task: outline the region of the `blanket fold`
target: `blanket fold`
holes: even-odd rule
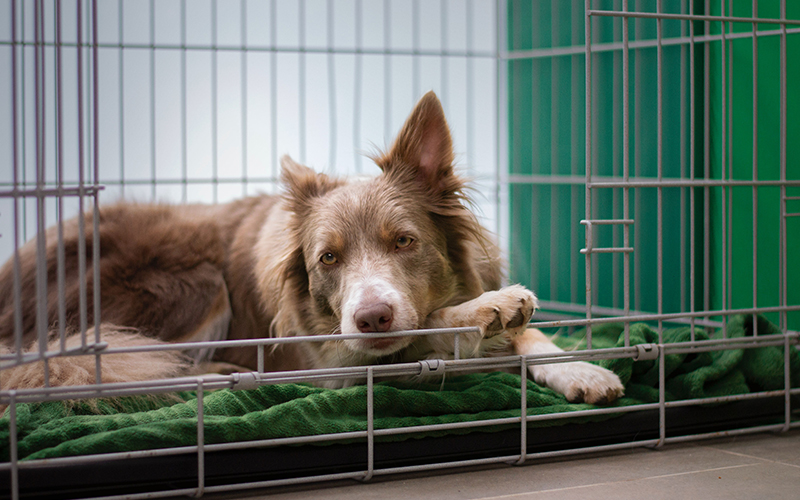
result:
[[[197,397],[193,392],[183,392],[168,400],[146,397],[131,397],[88,404],[80,401],[68,406],[61,402],[17,404],[18,456],[24,460],[195,445],[197,433]],[[357,386],[337,390],[323,389],[304,384],[280,384],[244,391],[221,390],[204,394],[205,444],[324,434],[366,430],[366,386]],[[444,380],[382,382],[374,385],[375,429],[518,417],[520,413],[520,377],[512,374],[494,373],[449,376]],[[784,388],[783,346],[754,349],[668,355],[665,360],[667,400],[720,396]],[[604,360],[599,363],[619,374],[626,386],[626,395],[611,406],[623,406],[658,401],[658,361]],[[528,415],[575,411],[595,407],[587,404],[570,404],[562,395],[527,381]],[[624,346],[623,326],[616,323],[592,327],[593,348]],[[630,325],[630,344],[658,343],[658,333],[645,323]],[[727,327],[728,338],[752,335],[753,316],[731,317]],[[9,461],[9,411],[0,420],[0,460]],[[565,350],[585,348],[584,331],[571,336],[553,339]],[[663,330],[665,344],[690,340],[689,326]],[[790,349],[791,385],[800,385],[800,359],[795,348]],[[777,327],[758,316],[758,334],[780,333]],[[561,419],[531,423],[536,426],[565,424]],[[602,415],[568,421],[602,420],[614,415]],[[710,338],[704,330],[695,329],[696,340]],[[393,440],[408,439],[408,434],[388,437]],[[501,430],[495,427],[480,430]]]

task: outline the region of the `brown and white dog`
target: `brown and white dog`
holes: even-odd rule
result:
[[[251,197],[223,205],[119,204],[102,208],[99,219],[102,338],[113,346],[225,339],[237,339],[365,332],[370,338],[284,345],[271,351],[265,362],[267,371],[363,365],[371,363],[453,357],[453,336],[383,337],[385,332],[424,328],[478,326],[481,333],[460,339],[462,358],[501,353],[532,354],[560,351],[539,331],[526,328],[537,304],[535,294],[518,285],[501,288],[501,263],[498,250],[466,205],[465,181],[454,172],[451,137],[441,105],[432,91],[419,101],[388,152],[373,158],[384,173],[368,181],[348,181],[319,174],[285,157],[282,162],[283,195]],[[617,375],[586,362],[530,366],[533,379],[562,393],[571,401],[603,402],[617,399],[624,389]],[[109,382],[158,378],[183,374],[188,367],[178,354],[160,353],[103,356],[102,377]],[[64,226],[66,327],[73,332],[79,325],[78,222],[76,218]],[[33,240],[20,250],[23,346],[35,344],[35,244]],[[190,353],[204,371],[256,370],[258,356],[254,348],[228,348]],[[53,358],[50,363],[51,385],[94,383],[94,358],[81,356]],[[0,338],[7,347],[13,345],[14,320],[13,266],[10,261],[0,271]],[[51,326],[58,323],[56,227],[47,232],[48,321]],[[2,373],[2,388],[42,386],[41,367],[24,365]],[[88,297],[92,297],[92,235],[86,235]],[[87,229],[92,227],[92,214],[83,216]],[[94,323],[90,307],[87,324]],[[74,334],[67,344],[79,342]]]

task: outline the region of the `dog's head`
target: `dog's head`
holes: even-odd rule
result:
[[[282,180],[286,189],[283,202],[289,234],[279,236],[284,249],[281,265],[281,298],[273,328],[274,336],[361,332],[374,334],[373,338],[343,341],[347,351],[358,362],[391,354],[407,346],[412,337],[385,338],[380,333],[420,328],[429,314],[438,308],[475,297],[484,291],[474,263],[487,256],[487,243],[482,229],[466,206],[465,181],[454,172],[451,137],[440,102],[431,91],[419,101],[389,150],[373,158],[382,170],[382,175],[367,181],[347,182],[320,174],[287,158],[282,159]]]

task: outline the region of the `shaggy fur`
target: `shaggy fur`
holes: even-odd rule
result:
[[[102,208],[99,221],[102,322],[126,327],[104,328],[103,339],[115,346],[142,343],[297,336],[361,332],[373,334],[367,339],[291,344],[274,349],[266,361],[266,370],[317,368],[453,357],[453,337],[383,337],[383,332],[450,326],[479,326],[480,333],[462,338],[460,355],[547,352],[556,349],[544,336],[525,327],[536,307],[535,295],[520,285],[502,288],[499,251],[468,208],[464,179],[454,172],[452,141],[441,106],[434,93],[427,93],[416,106],[389,150],[373,158],[384,173],[368,181],[350,182],[320,174],[285,157],[282,162],[283,195],[251,197],[224,205],[146,205],[123,203]],[[610,401],[623,393],[619,379],[610,372],[586,363],[531,366],[533,377],[565,393],[571,400]],[[187,369],[177,356],[147,354],[103,358],[103,380],[131,380],[172,376]],[[20,249],[21,277],[22,341],[28,347],[35,340],[35,241]],[[76,329],[79,323],[78,240],[77,219],[65,225],[66,327]],[[188,352],[196,365],[219,371],[256,369],[256,349],[237,348]],[[94,383],[93,358],[67,357],[52,360],[50,384]],[[10,261],[0,271],[0,339],[12,346],[14,322],[13,267]],[[48,322],[52,327],[58,323],[56,232],[47,231]],[[39,386],[44,382],[36,366],[22,366],[3,373],[2,388]],[[86,236],[87,294],[92,297],[92,234]],[[93,227],[92,214],[83,215],[86,227]],[[97,323],[89,310],[87,324]]]

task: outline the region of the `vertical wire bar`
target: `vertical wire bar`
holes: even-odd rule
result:
[[[657,176],[659,183],[663,180],[663,84],[663,52],[662,44],[663,30],[662,25],[663,19],[659,16],[656,20],[657,36]],[[657,308],[660,317],[663,313],[663,188],[660,184],[657,189]],[[659,343],[663,343],[663,320],[659,317],[658,323],[658,333]],[[662,0],[657,0],[657,14],[662,14]]]
[[[785,308],[780,312],[780,328],[785,334],[788,328],[788,321],[786,308],[788,303],[787,286],[787,216],[786,191],[787,169],[787,34],[786,22],[780,25],[781,30],[780,47],[780,177],[781,183],[780,192],[780,208],[781,212],[780,223],[780,262],[779,269],[780,277],[779,281],[780,285],[779,295],[781,308]],[[781,0],[780,11],[782,21],[786,21],[786,0]],[[787,413],[789,396],[787,391]],[[785,361],[788,367],[788,355]]]
[[[787,335],[785,330],[783,330],[784,334],[784,397],[784,421],[785,423],[782,432],[786,432],[790,429],[791,421],[791,381],[790,358],[792,347],[789,341],[789,336]]]
[[[454,336],[454,359],[456,360],[460,359],[460,337],[459,333],[455,333]]]
[[[336,171],[337,142],[337,110],[336,75],[335,56],[333,50],[335,42],[335,27],[334,4],[333,0],[328,0],[327,9],[328,18],[327,31],[327,42],[329,51],[327,57],[329,108],[329,168]]]
[[[248,75],[247,29],[247,0],[240,0],[240,17],[241,39],[240,67],[241,103],[241,132],[242,164],[242,197],[247,196],[247,191],[249,174],[248,163],[248,116],[247,112],[248,106],[248,87],[247,83]]]
[[[306,80],[306,17],[305,10],[306,4],[305,0],[298,0],[298,14],[299,18],[298,23],[299,27],[298,32],[298,57],[299,87],[298,91],[299,99],[298,105],[299,123],[299,149],[300,163],[306,163],[307,152],[306,133],[307,135],[306,96],[307,89]]]
[[[180,33],[181,47],[180,74],[181,96],[180,108],[181,118],[181,172],[182,186],[181,199],[184,204],[188,199],[188,160],[187,97],[188,90],[187,79],[187,57],[186,34],[187,25],[186,22],[186,0],[181,0],[180,7]]]
[[[579,225],[573,222],[570,226],[570,303],[578,303],[579,297],[579,258],[580,254],[577,250],[579,246]],[[579,146],[574,138],[580,137],[580,123],[582,119],[578,106],[573,106],[571,116],[571,167],[570,174],[577,177],[580,169],[578,153]],[[580,83],[580,62],[578,54],[572,56],[571,79],[571,95],[577,97]],[[580,43],[580,23],[584,20],[578,8],[574,8],[571,21],[572,45],[577,47]],[[571,214],[572,220],[577,219],[580,209],[579,197],[580,189],[578,185],[574,185],[570,189]],[[577,247],[574,252],[572,247]]]
[[[728,63],[727,61],[728,75],[727,79],[728,85],[728,100],[727,105],[728,129],[727,149],[728,147],[728,166],[729,170],[728,179],[734,180],[733,149],[734,130],[733,125],[733,82],[734,68],[733,39],[728,37]],[[728,189],[728,218],[727,225],[728,229],[727,240],[728,243],[727,248],[727,297],[728,301],[727,305],[723,305],[723,309],[727,311],[733,308],[733,235],[733,195],[734,189],[731,185]],[[728,11],[729,15],[733,16],[733,0],[728,0]],[[728,22],[728,32],[733,34],[733,22]],[[723,319],[727,322],[727,316]]]
[[[708,181],[710,177],[710,135],[711,131],[710,116],[710,41],[704,41],[704,118],[703,122],[704,130],[704,180]],[[710,187],[704,186],[704,202],[703,259],[704,263],[703,270],[704,311],[708,311],[710,307],[710,203]],[[710,32],[710,21],[704,21],[704,35],[708,36]],[[710,9],[709,0],[706,0],[704,13],[708,13]],[[708,320],[708,316],[704,316],[704,320]]]
[[[531,153],[531,172],[542,172],[541,161],[542,153],[540,129],[542,127],[540,118],[542,114],[542,104],[544,100],[541,95],[543,86],[541,77],[543,61],[531,58],[531,85],[529,90],[531,105],[531,126],[529,132],[529,137]],[[540,231],[537,225],[531,223],[528,244],[528,262],[530,262],[530,273],[527,279],[533,285],[538,286],[541,273],[541,264],[540,249],[538,244]],[[538,15],[536,7],[532,5],[530,20],[531,26],[536,28],[532,29],[531,42],[531,47],[541,48],[542,42],[538,27],[543,24]],[[541,197],[542,187],[532,183],[526,190],[530,191],[531,205],[533,208]]]
[[[99,207],[99,72],[97,10],[97,0],[92,0],[91,9],[92,31],[92,109],[93,113],[92,118],[93,132],[92,136],[93,158],[93,189],[92,193],[93,205],[92,261],[93,269],[93,314],[95,343],[100,343],[101,305],[100,272],[99,266],[100,258]],[[100,385],[102,378],[101,354],[98,350],[95,357],[95,375],[96,383]]]
[[[623,162],[620,157],[623,140],[619,131],[623,127],[622,107],[620,103],[622,90],[622,54],[624,50],[624,43],[622,33],[624,15],[613,19],[613,40],[616,44],[618,39],[623,45],[623,50],[613,52],[612,87],[611,98],[612,120],[611,126],[612,134],[612,175],[616,176],[618,171],[624,170]],[[624,273],[621,267],[624,267],[623,256],[614,252],[611,256],[612,264],[612,300],[610,306],[617,310],[621,308],[620,303],[620,286],[621,280],[617,278]],[[625,191],[615,188],[612,191],[611,219],[622,219],[622,205],[621,198]],[[612,247],[617,248],[622,246],[620,235],[624,240],[624,225],[621,225],[618,232],[616,226],[611,227]],[[621,10],[625,7],[624,0],[615,0],[613,4],[614,10]],[[618,98],[618,89],[620,93]]]
[[[686,59],[687,45],[681,44],[680,69],[680,179],[684,181],[687,177],[686,172],[687,165],[686,138],[687,123],[686,102]],[[686,276],[687,272],[686,255],[686,238],[687,230],[686,209],[687,189],[681,186],[680,191],[680,302],[679,311],[686,310]],[[686,37],[686,21],[681,21],[681,37]],[[687,13],[686,5],[681,1],[681,13]]]
[[[419,48],[420,44],[419,21],[419,0],[412,0],[411,4],[412,46],[412,99],[418,99],[420,95],[420,84],[419,77],[420,73],[419,62]],[[470,44],[470,39],[467,35],[467,44]],[[469,81],[469,72],[467,72],[467,84]],[[468,24],[466,29],[469,30]]]
[[[467,168],[471,169],[475,167],[474,147],[473,104],[474,95],[473,84],[474,59],[473,50],[473,5],[472,0],[467,0],[466,9],[466,42],[467,54],[465,59],[466,67],[465,94],[466,92],[466,107],[465,112],[466,116]],[[418,22],[414,22],[415,29],[418,33]],[[419,59],[419,55],[414,58],[415,63]]]
[[[642,73],[643,69],[642,54],[642,49],[638,48],[634,50],[635,59],[634,84],[634,132],[635,136],[634,147],[634,176],[638,178],[642,173],[643,127],[642,121],[643,115],[642,96],[641,89],[643,80]],[[642,267],[642,253],[634,251],[633,259],[634,305],[635,310],[643,310],[642,303],[641,283]],[[642,189],[634,189],[634,219],[642,213],[641,206]],[[643,25],[641,19],[634,19],[634,32],[636,41],[644,40]],[[644,232],[635,227],[633,249],[642,249],[641,239]],[[635,5],[635,10],[641,10],[641,4],[637,1]]]
[[[753,102],[752,119],[753,126],[752,159],[752,180],[755,182],[758,178],[758,46],[757,23],[753,23],[752,45],[753,73],[753,91],[752,98]],[[758,190],[755,184],[752,188],[753,207],[752,214],[752,240],[753,244],[752,251],[753,258],[752,275],[752,286],[753,308],[758,308],[758,272],[757,268],[758,244],[758,232],[757,228],[758,214]],[[752,5],[752,17],[757,19],[758,9],[758,0],[753,0]],[[758,327],[757,316],[754,312],[753,317],[753,335],[758,336]]]
[[[19,476],[18,453],[17,418],[16,395],[16,391],[12,390],[9,393],[9,448],[11,468],[10,474],[11,492],[11,496],[12,500],[19,500]],[[17,19],[12,17],[14,23]],[[13,4],[17,0],[12,0]]]
[[[85,193],[85,177],[84,126],[84,112],[83,55],[83,45],[82,0],[77,0],[76,5],[77,35],[77,65],[76,70],[77,78],[78,114],[77,118],[78,122],[77,134],[78,146],[78,201],[79,205],[78,216],[78,257],[79,271],[78,275],[79,289],[79,320],[81,336],[81,346],[86,349],[87,343],[86,335],[88,327],[87,279],[86,274],[86,237],[84,201]]]
[[[124,90],[124,55],[125,53],[123,41],[124,37],[123,6],[123,0],[118,0],[118,50],[119,54],[118,59],[118,79],[119,107],[118,111],[119,117],[119,153],[120,175],[120,185],[121,197],[125,198],[125,160],[124,153],[125,149]]]
[[[150,0],[149,23],[150,49],[149,57],[150,71],[150,142],[151,196],[152,201],[156,201],[156,178],[157,172],[156,149],[157,144],[156,127],[156,99],[155,56],[156,52],[155,45],[155,0]]]
[[[559,76],[558,65],[560,58],[556,57],[549,58],[551,65],[551,94],[550,99],[551,113],[550,128],[551,132],[550,145],[550,176],[558,176],[558,156],[559,136],[558,131],[559,113],[557,112],[559,104],[559,84],[557,80]],[[559,235],[560,225],[556,220],[556,213],[551,213],[550,228],[550,238],[551,242],[549,256],[551,269],[560,269],[558,262],[558,256],[561,250],[557,243]],[[551,301],[557,300],[557,273],[550,271],[549,296]],[[551,184],[551,207],[559,207],[559,186]],[[551,33],[550,46],[555,47],[558,43],[558,23],[554,21],[551,25]],[[557,14],[559,3],[555,1],[552,5],[552,16],[558,18]]]
[[[630,171],[630,109],[629,68],[630,64],[629,43],[629,17],[625,16],[622,21],[623,52],[622,56],[623,74],[622,78],[623,106],[623,182],[628,183]],[[623,252],[623,302],[624,314],[627,318],[630,314],[630,252]],[[631,190],[627,187],[623,187],[623,219],[629,220],[630,214],[629,199]],[[630,248],[630,224],[623,224],[623,247]],[[630,344],[630,324],[627,320],[624,324],[624,344],[627,348]],[[628,0],[623,0],[622,10],[628,12]]]
[[[659,440],[655,447],[659,448],[664,445],[666,437],[666,402],[665,397],[666,387],[665,362],[665,351],[661,342],[659,345]]]
[[[725,23],[720,21],[720,32],[721,36],[720,45],[720,76],[721,80],[720,85],[721,94],[720,105],[721,118],[720,123],[721,130],[720,135],[721,140],[720,151],[721,158],[720,165],[720,177],[722,181],[726,180],[727,126],[727,99],[726,56],[727,58]],[[722,337],[727,339],[727,317],[724,313],[727,302],[727,279],[726,272],[728,267],[727,252],[728,245],[727,236],[728,231],[727,218],[728,209],[726,196],[729,188],[723,184],[720,188],[721,220],[721,301],[720,306],[723,311],[722,320]],[[725,0],[720,0],[720,15],[725,16]]]
[[[189,173],[189,160],[188,156],[189,152],[188,140],[187,121],[186,115],[187,111],[186,95],[189,91],[186,80],[186,0],[181,0],[181,182],[181,202],[186,203],[189,198],[189,185],[188,181]]]
[[[592,177],[592,77],[591,16],[589,12],[591,8],[591,0],[585,0],[585,111],[586,115],[585,130],[585,180],[586,184],[585,195],[585,218],[590,221],[592,217],[592,194],[590,185]],[[585,259],[586,316],[587,322],[586,331],[587,349],[591,349],[592,329],[591,319],[592,315],[592,255],[591,251],[593,240],[591,224],[587,224],[585,228],[586,234],[586,247],[587,251]]]
[[[212,40],[211,67],[212,76],[211,81],[211,117],[212,139],[211,143],[212,149],[212,202],[217,204],[218,198],[219,179],[218,174],[218,77],[217,58],[218,54],[217,39],[217,0],[211,0],[211,36]]]
[[[374,369],[371,365],[367,370],[367,448],[367,470],[363,479],[364,481],[368,481],[372,478],[374,471]]]
[[[523,465],[527,456],[527,373],[527,362],[525,356],[521,354],[520,359],[520,376],[521,380],[520,393],[520,457],[516,464],[517,465]]]
[[[447,102],[446,99],[449,89],[449,59],[446,53],[448,45],[448,28],[447,23],[448,15],[447,0],[442,0],[440,4],[440,28],[441,52],[442,54],[440,72],[441,86],[441,95],[443,102],[443,106]]]
[[[270,6],[270,44],[271,48],[270,55],[270,102],[271,116],[270,133],[272,164],[272,178],[277,179],[279,175],[278,168],[277,137],[278,118],[277,101],[277,88],[278,84],[277,73],[277,4],[277,0],[272,0]]]
[[[204,492],[205,482],[205,475],[204,422],[204,386],[202,378],[197,378],[197,456],[198,482],[197,491],[195,495],[198,498],[202,496]]]
[[[12,176],[14,193],[13,194],[13,224],[14,252],[13,256],[14,294],[14,344],[17,362],[22,363],[22,348],[23,324],[21,298],[21,265],[19,251],[21,244],[19,226],[20,217],[19,200],[19,157],[20,149],[25,149],[19,147],[18,122],[18,114],[17,85],[18,81],[17,68],[17,54],[18,50],[16,0],[11,0],[11,16],[12,24],[11,28],[12,46],[11,62],[12,90],[12,122],[11,126],[12,132]],[[22,49],[22,58],[24,67],[24,49]]]
[[[391,110],[392,84],[391,49],[391,5],[389,0],[384,0],[383,7],[384,51],[385,49],[384,62],[384,137],[388,139],[391,135]]]
[[[361,137],[361,90],[363,50],[363,25],[362,0],[356,0],[355,7],[355,58],[354,62],[353,119],[353,145],[355,170],[357,174],[362,174]]]
[[[64,161],[63,142],[63,116],[62,65],[61,1],[56,1],[54,5],[55,9],[56,53],[56,128],[57,140],[56,161],[57,183],[59,190],[57,198],[57,273],[58,307],[58,331],[60,350],[64,351],[66,347],[66,333],[65,274],[64,215],[63,189],[64,185],[64,170],[63,165]]]
[[[689,86],[690,100],[689,107],[690,117],[689,152],[690,156],[689,165],[689,180],[694,182],[695,176],[696,148],[695,128],[696,124],[695,71],[695,41],[694,37],[695,27],[694,21],[688,21],[690,42],[689,51],[689,68],[690,78]],[[690,275],[689,308],[690,312],[695,313],[696,277],[696,221],[695,217],[696,207],[696,189],[691,187],[689,193],[690,215],[689,229],[690,233],[689,237],[690,241],[689,271]],[[690,321],[690,340],[695,342],[695,317],[691,314]],[[692,0],[687,0],[689,14],[694,14],[694,4]]]
[[[785,22],[780,25],[781,29],[780,50],[780,178],[781,182],[780,205],[781,214],[780,221],[780,267],[780,304],[783,308],[780,313],[780,328],[784,335],[784,400],[785,424],[783,430],[788,432],[791,422],[791,393],[790,350],[793,349],[790,345],[787,333],[788,327],[788,321],[786,307],[788,303],[787,298],[787,275],[788,271],[787,252],[787,199],[786,195],[787,165],[787,45],[787,28]],[[786,0],[781,0],[780,7],[781,20],[786,21]]]
[[[499,237],[505,255],[509,255],[509,225],[507,220],[509,213],[509,192],[510,188],[508,180],[509,168],[508,117],[509,102],[507,81],[508,69],[508,63],[505,58],[507,47],[507,3],[503,0],[499,0],[496,4],[495,13],[495,76],[496,104],[495,114],[496,132],[495,141],[496,153],[495,190],[497,213],[495,232]]]
[[[22,104],[22,110],[20,117],[21,142],[22,146],[20,151],[21,157],[21,168],[22,184],[25,188],[28,185],[27,172],[28,157],[26,143],[27,145],[27,116],[25,104],[27,101],[26,84],[26,71],[27,65],[25,64],[26,58],[25,42],[26,36],[25,32],[26,24],[24,2],[20,12],[21,36],[20,43],[22,58],[22,62],[20,70],[21,75],[20,96],[20,101]],[[28,214],[27,205],[23,197],[22,210],[22,241],[29,241],[27,236],[28,230],[27,224]]]
[[[265,347],[264,343],[257,346],[257,369],[259,373],[264,373],[265,355],[264,351]]]
[[[44,386],[49,388],[49,364],[45,354],[47,350],[48,311],[47,298],[47,262],[45,228],[46,230],[45,197],[44,191],[46,178],[45,165],[45,137],[46,130],[44,41],[44,0],[36,0],[34,4],[34,25],[35,41],[34,64],[35,100],[36,182],[37,224],[36,247],[36,328],[39,345],[38,350],[44,366]]]

